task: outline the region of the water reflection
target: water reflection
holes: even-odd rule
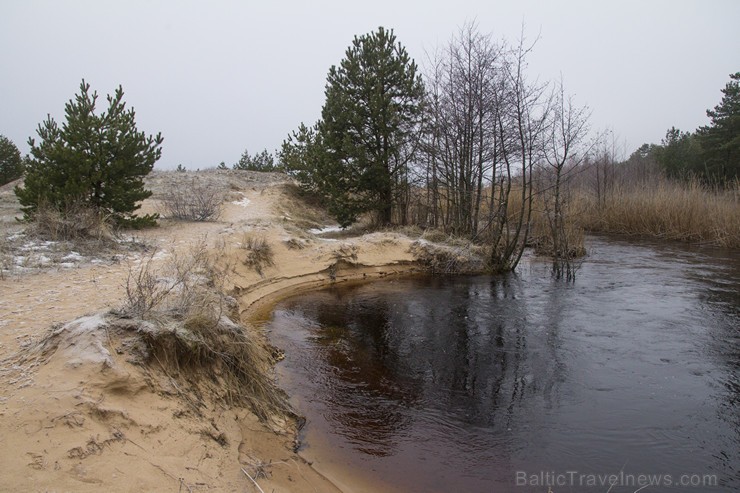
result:
[[[403,366],[386,330],[390,326],[390,306],[379,298],[372,306],[364,300],[352,299],[352,293],[331,292],[319,307],[316,319],[320,325],[312,332],[311,338],[321,350],[320,356],[326,363],[327,385],[332,391],[326,397],[331,406],[329,414],[343,435],[361,451],[368,454],[382,456],[391,454],[395,439],[410,422],[410,416],[403,410],[415,405],[419,395],[415,392],[414,376],[403,371]]]
[[[573,286],[554,282],[536,262],[516,275],[493,277],[407,279],[321,291],[283,302],[275,310],[272,325],[274,343],[286,349],[286,386],[309,418],[309,428],[328,436],[327,456],[374,471],[408,491],[445,491],[452,488],[474,491],[511,488],[515,471],[578,471],[592,473],[717,473],[724,488],[739,488],[740,403],[740,267],[736,257],[728,253],[592,239],[591,255]],[[359,456],[338,451],[353,449]]]

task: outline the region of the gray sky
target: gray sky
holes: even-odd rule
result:
[[[612,129],[628,154],[645,141],[658,143],[671,125],[689,131],[708,122],[704,112],[718,103],[729,74],[740,70],[740,0],[687,0],[537,1],[495,0],[411,1],[395,0],[217,1],[98,0],[82,1],[0,0],[0,133],[14,141],[25,155],[27,139],[49,112],[61,123],[64,105],[77,91],[83,77],[102,98],[122,84],[127,103],[136,109],[138,128],[148,133],[163,132],[163,156],[156,168],[175,168],[179,162],[189,169],[212,167],[224,160],[230,167],[247,147],[252,152],[277,149],[290,131],[303,122],[311,124],[320,116],[325,80],[330,65],[339,63],[354,35],[367,33],[381,25],[392,29],[421,66],[427,53],[446,41],[466,21],[476,19],[481,32],[515,42],[523,21],[528,38],[541,37],[530,60],[530,74],[543,80],[563,77],[566,91],[591,109],[594,129]]]

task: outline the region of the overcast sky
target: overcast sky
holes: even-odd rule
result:
[[[164,138],[163,156],[156,168],[174,168],[180,163],[190,169],[212,167],[224,160],[230,167],[247,147],[251,153],[278,148],[289,132],[303,122],[311,125],[320,115],[328,67],[339,63],[354,35],[367,33],[381,26],[391,28],[421,66],[427,53],[448,40],[465,21],[476,20],[480,31],[515,42],[524,22],[528,38],[541,37],[530,60],[530,74],[543,80],[563,77],[566,91],[592,110],[592,127],[613,130],[628,154],[645,141],[658,143],[671,125],[689,131],[708,122],[704,111],[718,103],[729,74],[740,70],[740,0],[689,0],[536,1],[506,0],[463,1],[343,0],[142,1],[0,0],[0,133],[14,141],[25,155],[28,138],[48,113],[62,122],[64,103],[74,96],[83,77],[103,97],[122,84],[127,103],[136,109],[138,128],[148,133],[161,132]]]

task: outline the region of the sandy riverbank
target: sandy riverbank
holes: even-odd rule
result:
[[[279,175],[213,171],[201,174],[227,191],[222,215],[217,222],[201,223],[162,221],[161,227],[138,234],[137,241],[150,246],[149,250],[130,250],[100,259],[84,254],[44,254],[52,245],[33,245],[31,240],[21,239],[22,251],[6,252],[4,276],[0,280],[0,435],[1,491],[259,491],[245,472],[255,478],[264,491],[340,491],[294,452],[292,426],[261,422],[249,409],[228,406],[198,394],[199,409],[193,411],[189,392],[198,392],[197,386],[185,391],[175,378],[132,358],[127,339],[104,314],[123,303],[127,277],[149,259],[162,265],[174,256],[186,254],[197,242],[216,252],[226,275],[224,289],[237,300],[242,322],[260,316],[279,298],[334,282],[382,277],[417,270],[409,237],[394,233],[375,233],[337,240],[308,232],[311,227],[320,228],[326,218],[297,199]],[[265,267],[261,275],[244,263],[244,233],[263,236],[274,250],[274,265]],[[144,210],[156,210],[158,193],[193,174],[155,173],[148,182],[156,194],[144,204]],[[0,190],[3,235],[19,229],[6,217],[15,211],[9,187]],[[63,326],[53,345],[38,346],[52,326],[84,317],[74,325]],[[260,337],[259,329],[246,325]]]

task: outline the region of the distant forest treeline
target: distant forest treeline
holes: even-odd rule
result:
[[[721,102],[711,110],[707,110],[707,115],[710,119],[710,125],[702,126],[693,132],[685,132],[673,127],[667,131],[665,137],[660,144],[644,144],[631,155],[630,162],[649,161],[656,163],[667,176],[684,180],[698,178],[707,183],[724,185],[738,179],[740,171],[740,72],[730,75],[731,79],[722,90],[723,96]]]

